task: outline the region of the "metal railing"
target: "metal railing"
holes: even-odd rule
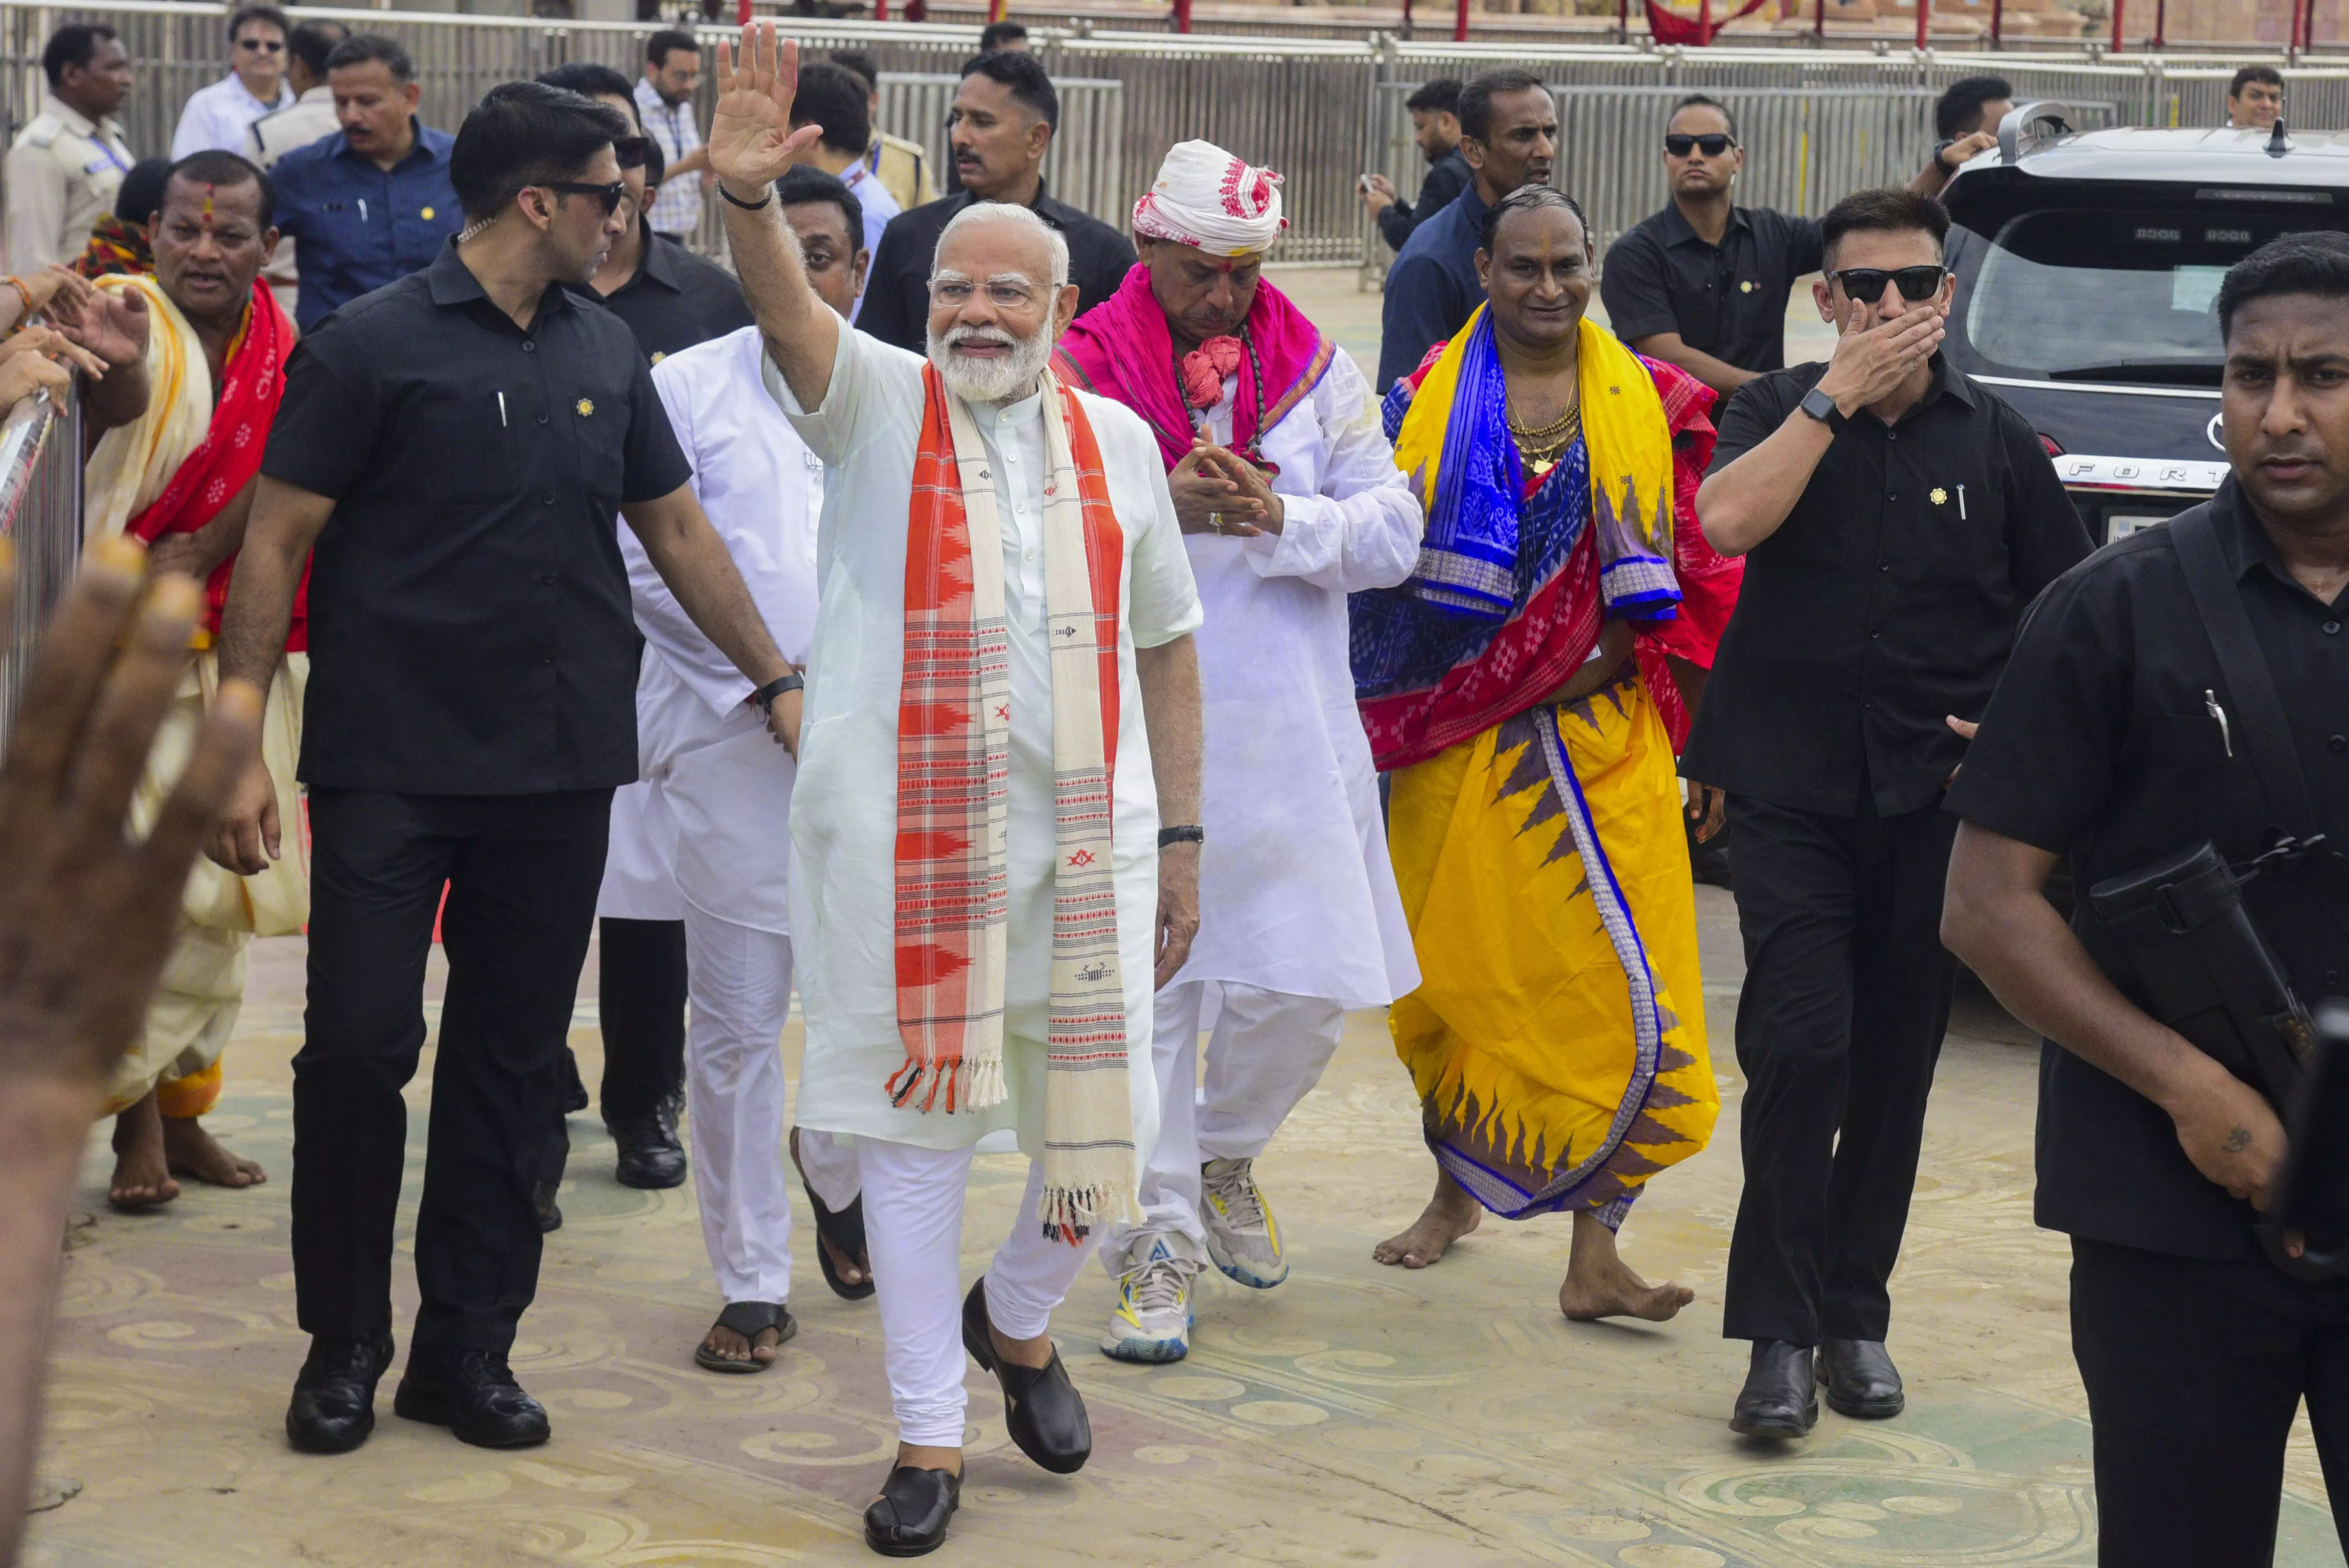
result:
[[[1908,177],[1930,146],[1926,99],[1959,77],[1990,70],[2009,78],[2020,96],[2099,106],[2110,124],[2217,125],[2226,81],[2236,65],[2277,55],[2104,57],[2082,50],[1952,54],[1937,51],[1401,42],[1383,33],[1351,38],[1184,35],[1081,27],[1030,32],[1063,91],[1064,121],[1048,176],[1063,199],[1122,228],[1139,189],[1173,142],[1203,135],[1284,172],[1290,228],[1277,259],[1382,269],[1388,258],[1353,193],[1360,173],[1382,170],[1409,195],[1421,176],[1401,102],[1412,84],[1508,65],[1534,69],[1557,90],[1567,140],[1561,175],[1609,234],[1662,202],[1659,137],[1672,97],[1699,89],[1733,103],[1745,121],[1745,199],[1813,213],[1848,188]],[[12,130],[38,109],[41,44],[66,19],[107,19],[123,34],[139,75],[125,120],[134,151],[160,151],[187,94],[222,74],[221,10],[160,0],[87,0],[71,6],[0,0],[0,112]],[[597,60],[634,77],[651,24],[545,21],[514,17],[305,7],[296,11],[398,36],[419,62],[427,122],[452,129],[487,87],[569,60]],[[944,109],[954,71],[976,46],[975,26],[828,21],[787,15],[781,22],[812,56],[854,47],[883,71],[884,126],[923,140],[944,164]],[[2349,126],[2349,66],[2289,66],[2287,120],[2297,126]],[[700,117],[707,124],[715,74],[705,69]],[[705,234],[718,247],[714,213]]]
[[[75,570],[81,550],[83,466],[79,397],[70,393],[60,405],[45,392],[21,400],[0,424],[0,534],[14,546],[16,573],[14,609],[5,659],[0,664],[0,749],[6,745],[31,654]]]

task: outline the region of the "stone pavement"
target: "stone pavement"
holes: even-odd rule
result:
[[[1719,1339],[1722,1274],[1739,1184],[1737,1078],[1730,1033],[1742,966],[1728,896],[1700,888],[1708,1015],[1724,1110],[1712,1147],[1655,1180],[1623,1231],[1632,1266],[1693,1284],[1698,1301],[1671,1324],[1568,1324],[1555,1308],[1569,1237],[1564,1220],[1486,1223],[1428,1272],[1381,1268],[1370,1248],[1416,1215],[1432,1180],[1410,1088],[1375,1012],[1353,1017],[1338,1058],[1260,1165],[1296,1260],[1292,1280],[1268,1293],[1206,1279],[1192,1357],[1167,1368],[1112,1364],[1092,1348],[1112,1293],[1089,1267],[1055,1326],[1096,1422],[1095,1459],[1075,1478],[1045,1476],[1009,1448],[990,1380],[974,1371],[968,1487],[945,1563],[1569,1564],[1612,1568],[2092,1564],[2095,1528],[2083,1400],[2067,1350],[2064,1243],[2031,1227],[2029,1193],[2035,1054],[2023,1032],[1980,995],[1964,1000],[1941,1064],[1896,1306],[1892,1347],[1911,1383],[1907,1414],[1872,1425],[1829,1415],[1800,1448],[1753,1447],[1725,1429],[1744,1348]],[[611,1145],[591,1115],[573,1118],[574,1164],[514,1366],[554,1414],[555,1440],[539,1450],[494,1454],[392,1417],[387,1382],[377,1435],[358,1454],[323,1459],[288,1451],[280,1422],[302,1354],[286,1249],[290,1057],[300,1043],[304,943],[262,941],[214,1128],[273,1176],[245,1193],[198,1188],[154,1215],[107,1212],[104,1130],[94,1131],[61,1303],[45,1469],[79,1480],[80,1494],[36,1521],[29,1562],[53,1568],[328,1564],[495,1568],[544,1562],[635,1567],[869,1562],[857,1521],[893,1450],[875,1313],[823,1288],[803,1200],[798,1200],[799,1334],[768,1375],[703,1374],[689,1354],[716,1310],[690,1189],[640,1194],[611,1181]],[[2341,1564],[2305,1423],[2291,1447],[2282,1564]],[[963,1262],[971,1278],[1011,1222],[1023,1172],[1016,1156],[979,1159]],[[1350,347],[1375,347],[1377,299],[1330,273],[1279,275]],[[402,1248],[412,1231],[431,1062],[416,1080]],[[592,960],[570,1036],[591,1085],[599,1067]],[[403,1263],[397,1303],[403,1336],[415,1298]],[[795,1078],[800,1027],[782,1044]]]
[[[1296,1259],[1291,1282],[1268,1293],[1206,1280],[1192,1357],[1163,1369],[1112,1364],[1092,1348],[1112,1292],[1089,1267],[1055,1325],[1096,1421],[1097,1454],[1078,1477],[1048,1477],[1010,1449],[988,1381],[974,1370],[969,1487],[947,1562],[1004,1563],[1554,1563],[1650,1568],[2093,1563],[2094,1517],[2081,1397],[2066,1349],[2064,1243],[2030,1226],[2028,1188],[2034,1055],[2018,1028],[1982,999],[1965,1002],[1943,1059],[1897,1299],[1893,1347],[1911,1382],[1908,1414],[1868,1425],[1829,1415],[1800,1449],[1748,1446],[1724,1428],[1744,1348],[1718,1338],[1721,1277],[1738,1184],[1737,1079],[1727,1040],[1741,967],[1728,897],[1700,888],[1710,1023],[1725,1109],[1713,1147],[1655,1181],[1623,1232],[1633,1266],[1694,1284],[1698,1302],[1671,1325],[1568,1324],[1555,1310],[1569,1232],[1561,1220],[1486,1224],[1435,1268],[1413,1274],[1373,1263],[1370,1246],[1415,1215],[1431,1180],[1409,1086],[1374,1012],[1356,1016],[1333,1066],[1261,1164]],[[81,1480],[81,1495],[36,1521],[32,1563],[65,1568],[253,1564],[765,1564],[866,1562],[857,1521],[892,1449],[874,1313],[822,1287],[803,1203],[794,1241],[801,1332],[771,1374],[732,1378],[697,1371],[689,1353],[715,1310],[689,1188],[640,1194],[610,1180],[610,1145],[591,1116],[573,1117],[574,1159],[515,1368],[554,1413],[555,1440],[540,1450],[493,1454],[392,1417],[387,1382],[377,1436],[357,1455],[324,1459],[289,1452],[279,1423],[302,1353],[286,1253],[290,1056],[299,1042],[302,942],[259,943],[251,1001],[228,1058],[229,1093],[212,1125],[274,1178],[245,1194],[197,1188],[159,1214],[127,1218],[102,1209],[108,1158],[94,1136],[61,1309],[46,1469]],[[2283,1564],[2340,1563],[2305,1427],[2292,1449]],[[979,1159],[963,1266],[971,1278],[1010,1221],[1023,1172],[1007,1155]],[[593,1084],[597,1057],[591,967],[571,1038]],[[419,1178],[421,1114],[413,1120],[404,1249]],[[415,1297],[403,1266],[398,1305],[403,1334]],[[427,1106],[430,1051],[409,1101]],[[796,1076],[797,1022],[783,1046]]]

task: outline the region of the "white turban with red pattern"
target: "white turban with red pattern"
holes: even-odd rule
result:
[[[1266,252],[1287,225],[1280,193],[1281,176],[1268,169],[1255,167],[1206,140],[1178,143],[1168,154],[1149,191],[1135,204],[1133,225],[1135,235],[1170,241],[1223,257]]]

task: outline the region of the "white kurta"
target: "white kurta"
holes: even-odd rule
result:
[[[792,817],[793,924],[807,1044],[798,1116],[802,1126],[939,1148],[960,1147],[999,1127],[1016,1128],[1030,1155],[1041,1155],[1053,863],[1051,743],[1042,533],[1044,461],[1040,397],[999,409],[974,407],[998,497],[1010,643],[1009,896],[1005,1061],[1008,1099],[982,1111],[952,1115],[891,1106],[884,1085],[905,1059],[896,1023],[894,916],[897,718],[902,673],[907,516],[924,404],[923,358],[843,327],[823,405],[804,413],[771,364],[767,388],[827,468],[826,500],[819,533],[820,602],[810,655],[800,778]],[[1158,814],[1133,650],[1171,641],[1200,625],[1200,606],[1153,439],[1137,417],[1114,403],[1079,394],[1102,451],[1111,505],[1125,535],[1124,576],[1119,607],[1119,731],[1114,755],[1113,863],[1136,1147],[1149,1148],[1157,1120],[1150,1053]]]
[[[1384,836],[1375,772],[1353,694],[1347,595],[1405,581],[1418,559],[1424,515],[1381,431],[1377,402],[1351,358],[1340,349],[1313,392],[1267,433],[1259,445],[1283,504],[1284,531],[1242,538],[1197,533],[1185,539],[1206,618],[1197,639],[1206,706],[1202,929],[1177,982],[1224,981],[1357,1006],[1382,1005],[1416,988],[1420,978]],[[1226,379],[1223,400],[1206,414],[1215,438],[1229,444],[1236,380]]]
[[[735,924],[788,934],[789,809],[795,771],[791,756],[770,737],[746,679],[689,619],[630,530],[622,531],[635,615],[647,645],[637,691],[640,767],[675,820],[675,875],[681,897],[698,909]],[[804,662],[816,612],[816,524],[823,496],[822,464],[761,389],[761,338],[753,326],[668,356],[653,369],[653,381],[693,471],[689,484],[736,565],[779,650],[794,664]]]

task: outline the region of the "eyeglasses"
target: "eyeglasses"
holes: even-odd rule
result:
[[[1675,133],[1665,136],[1664,143],[1667,153],[1675,158],[1687,158],[1693,150],[1700,150],[1706,158],[1719,157],[1738,145],[1733,137],[1720,133],[1709,133],[1697,135]]]
[[[988,280],[984,288],[989,301],[1000,308],[1023,309],[1032,306],[1039,296],[1037,289],[1005,277]],[[928,288],[933,306],[960,307],[972,298],[977,288],[969,280],[957,277],[941,277],[932,281]]]
[[[606,217],[616,213],[626,194],[626,188],[623,181],[602,184],[575,182],[534,182],[543,188],[561,193],[591,196],[599,200]]]
[[[648,161],[649,137],[640,135],[616,139],[613,144],[619,166],[623,171],[645,167]]]
[[[250,52],[282,53],[285,47],[283,40],[251,38],[241,38],[236,41],[237,47]]]
[[[1895,269],[1851,268],[1827,274],[1830,282],[1841,285],[1847,296],[1858,302],[1873,304],[1881,298],[1887,281],[1896,284],[1903,299],[1913,303],[1926,300],[1935,296],[1947,274],[1946,266],[1930,264]]]

